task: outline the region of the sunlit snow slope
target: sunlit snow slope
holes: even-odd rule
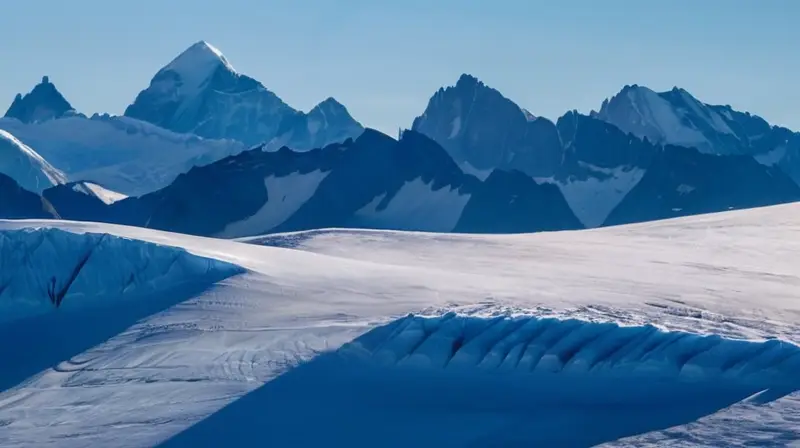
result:
[[[65,172],[70,180],[97,183],[113,191],[132,196],[142,195],[167,186],[181,173],[188,171],[191,167],[210,163],[246,149],[242,143],[225,140],[212,140],[172,132],[142,121],[126,117],[100,115],[91,117],[73,116],[33,123],[23,123],[16,119],[0,118],[0,130],[6,131],[33,148],[47,161]]]
[[[51,165],[31,148],[20,141],[10,133],[0,129],[0,171],[14,179],[21,187],[33,192],[40,193],[45,189],[66,182],[66,176]]]
[[[0,326],[1,337],[16,343],[0,345],[0,360],[28,375],[2,379],[5,391],[0,394],[0,446],[253,446],[586,446],[605,443],[615,446],[786,446],[800,438],[800,375],[800,268],[795,259],[800,247],[800,206],[790,205],[589,231],[484,236],[341,230],[317,231],[249,239],[249,243],[200,238],[135,228],[90,223],[0,221],[0,234],[16,242],[19,228],[55,227],[74,233],[107,234],[146,241],[154,249],[184,248],[191,254],[244,268],[246,272],[221,270],[214,283],[138,296],[106,306],[88,304],[5,321]],[[113,334],[96,334],[92,325],[132,315],[133,304],[155,303]],[[77,334],[85,342],[26,369],[26,352],[50,353],[47,347],[66,345]],[[35,293],[5,293],[2,301],[24,300]],[[74,241],[96,241],[97,236],[74,236]]]

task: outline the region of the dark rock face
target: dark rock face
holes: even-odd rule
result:
[[[538,184],[532,178],[518,171],[506,171],[494,170],[484,182],[481,188],[474,193],[467,204],[455,231],[470,233],[517,233],[582,229],[583,226],[573,213],[557,186],[550,184]]]
[[[44,76],[41,83],[37,84],[30,93],[23,95],[18,93],[5,115],[6,118],[14,118],[25,123],[30,123],[43,121],[62,117],[71,113],[75,113],[74,109],[50,81],[48,77]]]
[[[59,215],[51,204],[45,199],[35,193],[26,190],[21,187],[10,177],[0,172],[0,219],[60,219]]]
[[[800,200],[800,187],[778,168],[762,166],[751,157],[740,155],[723,156],[701,153],[694,148],[666,147],[657,154],[644,176],[606,220],[605,225],[612,225],[647,221],[715,212],[772,205]]]
[[[109,206],[95,195],[81,186],[82,182],[71,182],[54,186],[43,191],[42,196],[46,200],[57,210],[62,219],[102,222],[108,219],[109,215]]]
[[[553,174],[561,160],[562,150],[555,124],[546,119],[533,117],[499,92],[489,87],[470,75],[462,75],[455,86],[438,90],[430,100],[424,113],[413,121],[412,129],[428,136],[444,147],[458,164],[467,163],[477,170],[502,169],[516,169],[535,177],[545,177]]]

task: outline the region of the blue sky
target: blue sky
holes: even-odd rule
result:
[[[338,99],[365,125],[394,133],[398,127],[407,127],[422,111],[436,88],[454,83],[462,72],[473,74],[535,114],[554,119],[571,108],[587,113],[626,84],[638,83],[662,91],[680,85],[705,102],[734,106],[760,115],[772,122],[800,130],[800,61],[797,48],[800,38],[800,0],[567,0],[551,1],[529,0],[275,0],[141,0],[124,2],[103,0],[30,0],[4,2],[0,22],[0,62],[0,109],[4,110],[17,92],[27,92],[45,73],[79,111],[121,113],[157,71],[192,43],[204,39],[219,48],[237,70],[258,79],[292,106],[306,111],[330,95]]]

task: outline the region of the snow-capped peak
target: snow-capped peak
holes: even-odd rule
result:
[[[199,41],[191,46],[175,58],[160,71],[172,71],[181,77],[182,85],[182,94],[190,94],[200,88],[214,73],[221,66],[226,68],[232,72],[236,72],[232,65],[228,62],[224,55],[214,46],[204,41]]]
[[[139,93],[134,101],[125,111],[125,116],[148,122],[179,133],[189,133],[211,139],[233,139],[250,146],[272,142],[298,150],[311,149],[357,136],[363,129],[347,112],[343,106],[331,98],[321,103],[311,112],[317,120],[315,124],[309,122],[309,131],[294,129],[294,125],[306,128],[307,114],[301,113],[284,102],[260,82],[235,70],[218,49],[203,40],[194,44],[157,72],[147,88]],[[331,128],[326,125],[333,116],[335,125]],[[319,135],[310,141],[309,133]],[[326,132],[318,132],[324,127]]]
[[[12,178],[23,188],[29,191],[40,193],[45,189],[66,182],[66,176],[51,165],[33,149],[23,143],[10,133],[0,129],[0,171]]]
[[[634,84],[627,85],[616,95],[609,100],[604,101],[600,111],[591,115],[616,126],[626,132],[659,144],[669,144],[696,148],[705,152],[720,152],[712,142],[717,140],[719,134],[734,134],[726,122],[718,113],[696,99],[686,91],[675,87],[669,91],[658,93],[646,87]]]
[[[349,121],[354,121],[347,110],[345,106],[333,98],[329,97],[318,104],[307,114],[310,116],[316,116],[320,115],[326,117],[326,120],[332,120],[334,121],[339,118]]]

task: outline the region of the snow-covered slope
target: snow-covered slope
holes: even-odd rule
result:
[[[113,191],[91,182],[76,182],[71,184],[71,187],[74,191],[96,198],[105,204],[109,205],[128,197],[126,195]]]
[[[128,315],[130,309],[81,309],[80,317],[59,310],[0,326],[0,333],[18,342],[0,346],[0,357],[20,372],[40,348],[81,336],[83,343],[42,364],[41,372],[22,382],[4,380],[7,390],[0,395],[0,443],[4,446],[81,445],[152,446],[169,439],[166,446],[250,446],[259,442],[275,446],[436,446],[586,446],[605,442],[617,446],[731,446],[753,444],[784,446],[800,439],[800,401],[797,396],[800,331],[800,269],[794,261],[800,248],[800,207],[789,205],[588,231],[492,236],[341,230],[302,232],[234,242],[103,224],[32,221],[0,221],[0,231],[7,237],[21,228],[54,227],[73,233],[103,233],[186,249],[190,253],[242,266],[248,271],[176,299],[170,305],[140,315],[112,336],[78,319],[101,323]]]
[[[424,113],[414,120],[412,129],[428,136],[444,147],[458,164],[479,171],[486,171],[497,168],[506,169],[517,169],[530,175],[539,177],[552,175],[562,161],[563,151],[554,123],[544,118],[536,118],[497,91],[470,75],[462,74],[454,86],[439,89],[430,99]]]
[[[193,166],[212,162],[245,149],[243,143],[227,140],[213,140],[175,133],[145,122],[126,117],[100,115],[91,117],[73,116],[33,123],[24,123],[16,119],[0,118],[0,128],[12,134],[18,139],[33,148],[48,161],[65,172],[71,180],[93,182],[125,195],[141,195],[166,186],[179,174],[187,171]]]
[[[307,150],[357,137],[363,130],[362,126],[351,117],[345,107],[331,98],[322,102],[307,114],[293,109],[258,81],[236,71],[218,49],[203,40],[192,45],[156,73],[148,88],[140,92],[133,103],[125,110],[125,115],[152,123],[177,132],[194,134],[208,138],[236,139],[251,147],[268,141],[275,150],[285,145],[297,150]]]
[[[98,301],[106,302],[132,296],[142,299],[193,281],[210,283],[243,271],[239,267],[212,259],[206,259],[191,255],[184,250],[128,240],[110,235],[86,234],[78,235],[57,229],[23,229],[0,232],[0,265],[4,266],[0,274],[0,323],[6,322],[49,311],[53,309],[76,310]]]
[[[12,178],[23,188],[31,192],[40,193],[45,189],[66,182],[66,176],[62,172],[55,168],[33,149],[23,143],[9,132],[0,129],[0,172]]]

